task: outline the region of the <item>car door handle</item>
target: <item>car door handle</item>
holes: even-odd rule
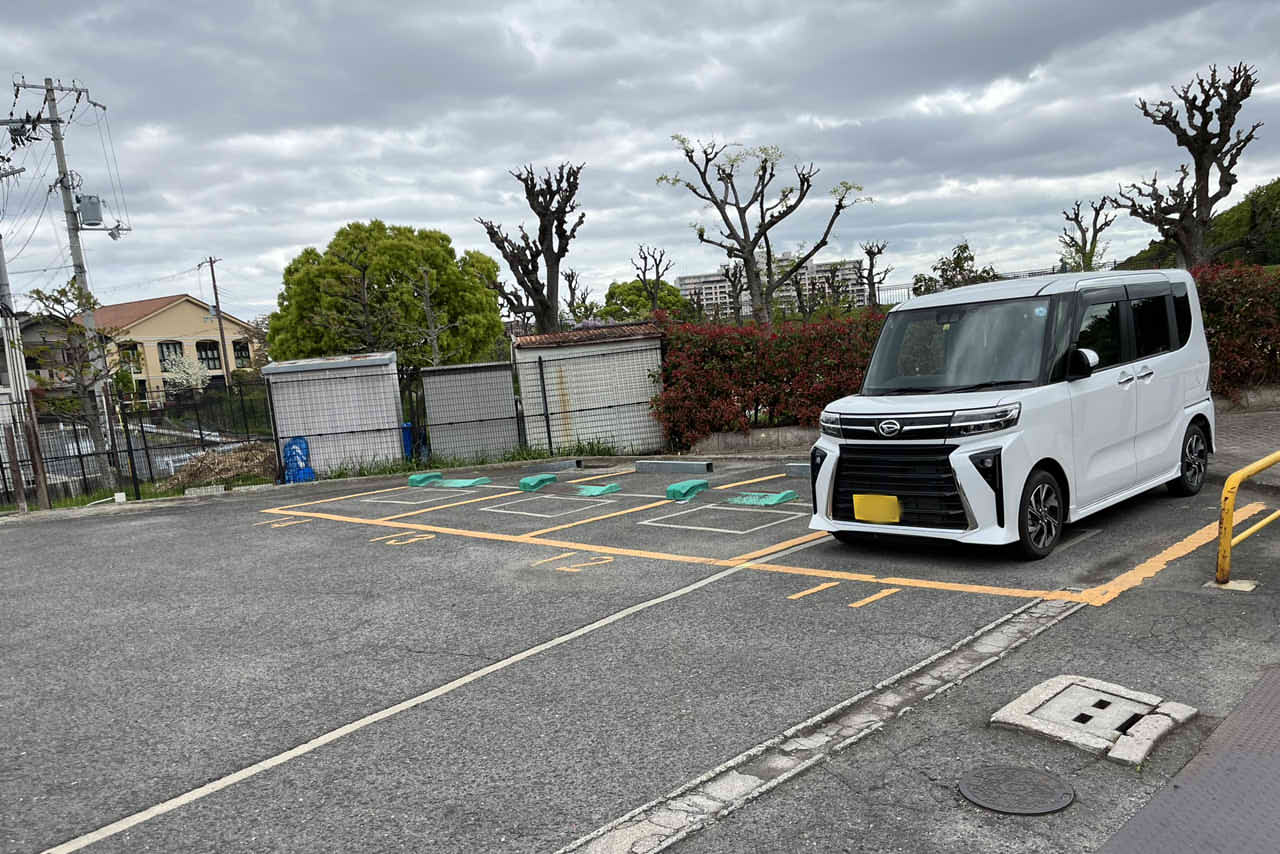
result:
[[[1135,377],[1133,375],[1125,374],[1120,377],[1117,381],[1117,385],[1125,386],[1135,381]]]
[[[1154,370],[1148,368],[1142,372],[1137,375],[1137,379],[1141,380],[1145,380],[1151,378],[1155,374]]]

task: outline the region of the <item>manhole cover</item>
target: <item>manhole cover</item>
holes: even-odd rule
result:
[[[1059,811],[1071,804],[1075,795],[1074,789],[1064,781],[1050,774],[1034,769],[1011,766],[983,766],[968,773],[959,783],[959,790],[968,800],[985,808],[1006,814],[1037,815]]]

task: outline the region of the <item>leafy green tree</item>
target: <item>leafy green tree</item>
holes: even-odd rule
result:
[[[606,295],[605,304],[596,315],[602,319],[614,321],[629,321],[642,320],[653,314],[651,292],[640,279],[627,282],[611,282]],[[658,308],[679,319],[691,317],[694,313],[693,305],[679,293],[679,289],[668,283],[660,281],[657,288],[656,300]]]
[[[1000,278],[994,267],[989,264],[981,268],[977,268],[975,257],[967,241],[962,241],[952,251],[951,255],[940,257],[931,268],[935,275],[917,274],[913,279],[913,291],[917,296],[971,284],[994,281]]]
[[[499,269],[496,260],[473,250],[458,258],[446,233],[391,225],[375,220],[366,223],[354,222],[338,230],[323,252],[308,246],[286,266],[283,276],[284,288],[268,324],[267,344],[273,359],[280,360],[394,350],[403,377],[408,378],[427,365],[471,362],[492,352],[497,338],[503,335],[495,288]]]

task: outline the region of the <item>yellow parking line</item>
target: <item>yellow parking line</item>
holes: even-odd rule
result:
[[[634,473],[636,469],[632,468],[619,471],[585,477],[567,481],[565,483],[581,483],[605,478],[616,477]]]
[[[825,532],[815,532],[729,559],[614,547],[546,538],[542,534],[591,520],[523,535],[503,534],[309,511],[299,511],[277,508],[260,511],[268,514],[329,520],[343,523],[430,532],[483,540],[548,546],[560,549],[709,566],[734,567],[747,563],[752,570],[838,580],[849,580],[908,588],[1019,598],[1077,602],[1095,606],[1105,605],[1121,593],[1152,577],[1173,561],[1189,554],[1216,538],[1216,523],[1209,524],[1110,582],[1081,591],[1016,588],[902,577],[878,577],[871,574],[754,562],[758,559],[826,536]],[[1236,520],[1242,522],[1264,509],[1264,504],[1254,503],[1237,510]],[[623,513],[645,509],[641,507]]]
[[[553,556],[536,561],[530,565],[533,566],[537,566],[549,562],[560,560],[577,554],[577,551],[567,551]]]
[[[851,604],[847,607],[853,608],[857,608],[865,606],[898,592],[900,592],[900,588],[887,588]]]
[[[547,528],[528,533],[525,537],[537,537],[549,533],[573,527],[646,510],[672,503],[672,500],[664,500],[637,507],[618,511],[598,516]]]
[[[870,574],[763,563],[750,563],[749,569],[759,571],[874,583],[902,587],[908,587],[1021,598],[1040,598],[1078,602],[1086,601],[1082,594],[1061,590],[1043,590],[1014,588],[898,577],[882,578]]]
[[[514,490],[440,505],[380,518],[379,521],[390,521],[436,511],[469,504],[522,494],[522,490]]]
[[[1104,605],[1124,592],[1143,583],[1165,569],[1170,562],[1185,556],[1204,545],[1218,538],[1218,522],[1212,522],[1132,569],[1101,585],[1086,589],[1083,594],[1090,605]],[[1264,510],[1266,505],[1255,501],[1236,511],[1235,522],[1241,522]]]
[[[717,490],[724,490],[785,477],[788,475],[781,473],[733,483],[713,487]]]
[[[817,531],[788,540],[778,544],[753,551],[730,559],[730,565],[735,565],[774,553],[795,546],[811,542],[829,536],[826,531]]]
[[[790,600],[796,600],[814,593],[839,585],[838,581],[826,582],[787,597]]]

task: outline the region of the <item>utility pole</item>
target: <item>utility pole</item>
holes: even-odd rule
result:
[[[216,279],[215,264],[221,260],[211,256],[196,266],[201,267],[207,264],[210,269],[213,290],[215,301],[215,306],[221,346],[224,381],[226,387],[230,389],[231,365],[228,354],[223,319],[218,288]]]
[[[0,233],[0,303],[12,313],[14,308],[7,271],[3,242],[3,235]],[[0,169],[0,181],[23,172],[25,168],[14,168],[10,169]]]
[[[14,84],[15,90],[40,89],[44,91],[45,117],[35,123],[49,125],[59,175],[58,184],[62,197],[70,250],[75,279],[79,290],[88,297],[90,303],[83,315],[87,344],[90,349],[89,361],[98,376],[82,398],[82,405],[88,410],[84,414],[90,425],[90,433],[96,452],[103,453],[107,450],[101,427],[111,432],[114,428],[110,409],[103,393],[102,386],[107,367],[105,343],[98,338],[95,314],[80,238],[81,226],[74,202],[72,180],[67,164],[63,142],[64,138],[57,106],[57,92],[72,93],[105,111],[105,107],[91,100],[87,88],[75,85],[65,86],[46,76],[42,85],[29,83],[23,79]],[[0,122],[10,127],[26,124],[24,120],[11,119]],[[118,238],[120,231],[129,229],[118,226],[110,232]],[[114,471],[115,466],[109,464],[108,468]]]

